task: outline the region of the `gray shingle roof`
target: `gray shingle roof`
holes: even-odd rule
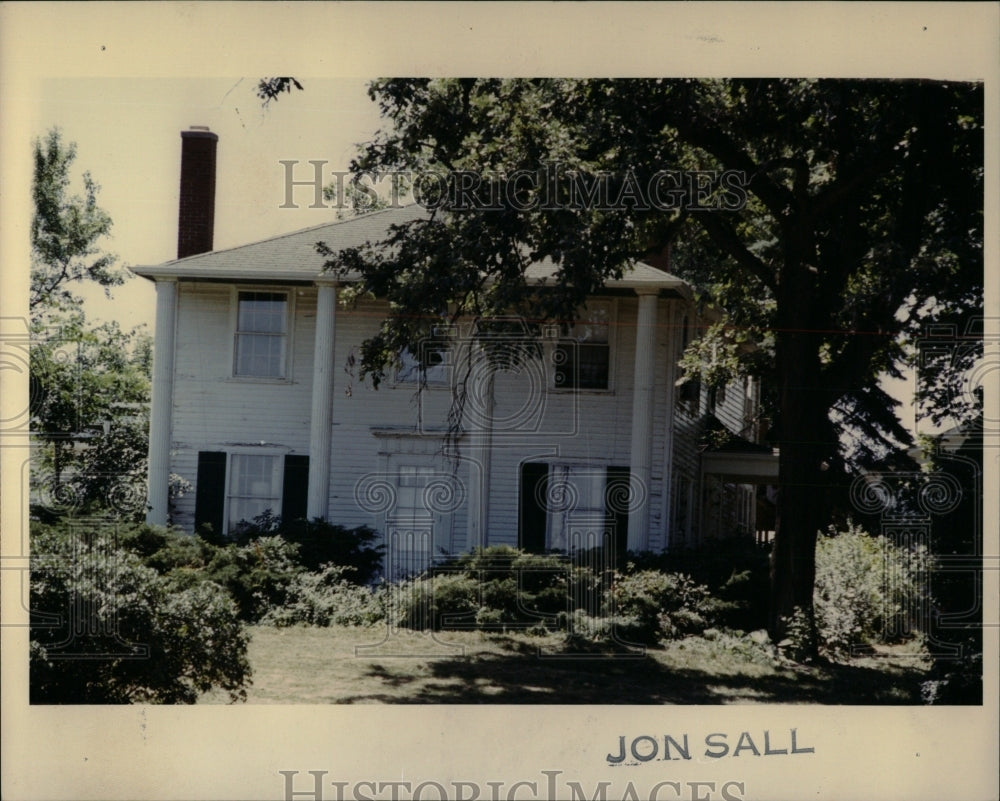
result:
[[[157,265],[131,267],[133,273],[150,279],[163,278],[212,279],[242,281],[312,281],[323,275],[324,258],[316,252],[315,243],[323,241],[333,250],[360,246],[369,241],[376,242],[383,238],[390,225],[403,223],[426,216],[428,212],[422,206],[414,205],[393,208],[328,223],[277,236],[261,241],[173,260]],[[610,280],[606,286],[620,288],[672,289],[687,295],[690,287],[680,278],[641,262],[636,262],[621,280]],[[556,267],[549,259],[529,266],[527,273],[528,279],[544,283],[555,275]],[[352,275],[343,280],[352,281]]]

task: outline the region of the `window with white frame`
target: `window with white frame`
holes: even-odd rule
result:
[[[387,571],[391,577],[398,578],[421,573],[429,567],[433,552],[434,528],[435,518],[432,509],[428,506],[425,491],[434,474],[433,468],[428,466],[400,464],[395,472],[396,494],[395,505],[387,522],[388,548]]]
[[[575,324],[567,327],[563,334],[563,340],[557,346],[557,352],[554,357],[555,368],[554,385],[555,389],[589,389],[602,390],[610,388],[611,355],[612,305],[609,301],[590,302]]]
[[[549,473],[548,502],[547,549],[567,551],[597,547],[603,544],[603,534],[606,528],[606,503],[607,469],[602,466],[551,464]]]
[[[394,519],[402,521],[410,521],[427,520],[432,517],[432,512],[425,502],[424,491],[429,481],[434,474],[433,468],[425,466],[411,465],[399,465],[397,475],[397,495],[394,515]]]
[[[236,327],[234,349],[234,376],[241,377],[283,379],[287,377],[286,359],[287,349],[289,297],[287,292],[261,291],[238,291],[237,296]]]
[[[228,528],[231,529],[243,521],[250,522],[256,517],[268,510],[276,516],[281,514],[282,488],[282,461],[281,456],[243,453],[233,453],[230,457],[228,496]]]

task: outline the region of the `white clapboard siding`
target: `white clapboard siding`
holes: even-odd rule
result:
[[[263,443],[287,453],[310,453],[309,441],[316,300],[315,287],[280,287],[295,296],[288,380],[277,383],[232,378],[234,285],[182,281],[179,290],[173,406],[171,470],[194,485],[197,477],[197,452]],[[492,437],[487,528],[490,543],[517,545],[520,466],[524,461],[568,461],[605,466],[629,466],[630,459],[637,297],[615,297],[611,391],[558,392],[538,383],[538,372],[502,373],[496,377],[494,417],[519,422]],[[478,457],[465,440],[456,440],[457,465],[442,453],[451,393],[448,387],[432,385],[419,394],[413,384],[398,383],[390,374],[378,390],[359,378],[361,341],[376,332],[387,307],[380,302],[365,301],[349,308],[337,306],[334,370],[332,451],[329,503],[331,521],[344,525],[377,525],[385,519],[360,507],[355,497],[359,479],[389,472],[408,459],[453,471],[465,488],[471,479],[467,460]],[[667,408],[669,364],[677,352],[676,332],[667,325],[669,302],[661,299],[657,310],[655,407],[653,411],[652,480],[646,497],[650,507],[650,549],[665,548],[664,491],[664,451],[668,424],[674,426],[673,469],[697,479],[699,415],[688,413],[681,403]],[[467,508],[456,509],[434,544],[437,550],[455,552],[467,548]],[[191,492],[174,502],[173,522],[189,529],[193,526],[195,486]],[[727,426],[742,395],[734,390],[724,403]]]

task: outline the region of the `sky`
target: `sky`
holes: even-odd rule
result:
[[[180,132],[194,125],[206,125],[219,136],[214,249],[233,247],[334,219],[334,209],[310,209],[311,188],[296,189],[294,200],[299,209],[280,208],[285,199],[283,159],[301,161],[295,180],[313,176],[310,160],[326,160],[326,171],[345,170],[357,143],[367,140],[380,124],[376,107],[366,95],[366,79],[303,79],[306,91],[286,94],[265,109],[254,93],[257,78],[54,78],[43,81],[31,126],[33,138],[58,125],[65,141],[77,143],[77,157],[70,171],[76,180],[87,170],[101,187],[97,202],[113,219],[112,235],[101,242],[104,250],[117,254],[124,265],[153,265],[176,257]],[[151,282],[135,276],[123,286],[112,289],[113,300],[107,300],[101,287],[82,287],[89,319],[116,319],[127,327],[154,321],[154,293]]]

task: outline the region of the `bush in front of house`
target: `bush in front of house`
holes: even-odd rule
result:
[[[216,549],[201,575],[203,579],[217,583],[225,588],[236,602],[241,618],[249,622],[258,622],[271,608],[283,606],[287,601],[291,587],[300,580],[305,571],[297,562],[298,546],[277,536],[264,536],[255,539],[242,546],[230,545]]]
[[[306,572],[299,561],[299,546],[276,536],[262,536],[240,545],[233,543],[217,544],[201,536],[191,536],[168,528],[141,525],[120,530],[119,543],[140,558],[145,565],[157,571],[174,590],[185,590],[209,581],[225,589],[236,603],[240,618],[248,622],[258,622],[267,611],[284,604],[290,587]]]
[[[303,571],[291,580],[285,589],[282,604],[271,604],[259,619],[261,624],[279,626],[303,625],[328,626],[369,626],[384,620],[386,615],[386,589],[384,585],[374,589],[366,586],[360,586],[344,577],[349,568],[328,563],[318,571]]]
[[[814,603],[817,635],[820,647],[832,655],[849,654],[852,646],[896,641],[918,620],[911,619],[913,613],[928,601],[926,583],[930,556],[923,546],[904,548],[883,537],[874,537],[855,525],[849,524],[845,531],[838,532],[832,528],[817,540]]]
[[[183,590],[174,589],[166,578],[143,564],[138,555],[120,547],[112,532],[75,527],[32,527],[30,663],[30,702],[54,704],[193,703],[202,692],[219,687],[234,700],[245,699],[245,688],[251,679],[247,656],[248,637],[238,618],[236,606],[223,589],[207,581]]]
[[[621,572],[631,573],[647,570],[688,575],[697,583],[708,587],[713,596],[726,603],[718,623],[730,629],[754,631],[767,627],[770,590],[769,546],[763,547],[746,535],[716,539],[699,547],[687,548],[671,548],[668,552],[630,554],[628,562]]]
[[[668,640],[699,633],[715,625],[726,608],[725,603],[714,597],[706,586],[697,583],[689,576],[678,573],[666,573],[654,570],[644,570],[635,573],[617,576],[609,592],[615,617],[619,619],[619,632],[624,639],[645,644],[656,644],[662,640]]]
[[[378,542],[378,532],[366,526],[348,528],[317,518],[312,520],[300,519],[285,521],[268,513],[255,518],[252,523],[243,523],[236,531],[234,540],[237,545],[247,545],[254,540],[264,537],[277,536],[289,543],[297,545],[296,562],[308,571],[320,571],[323,565],[332,564],[350,568],[343,576],[345,580],[361,585],[369,584],[377,577],[381,570],[384,546]]]
[[[256,519],[253,527],[244,527],[234,541],[187,535],[167,528],[141,525],[123,530],[120,536],[121,544],[167,579],[172,587],[185,590],[208,580],[224,587],[236,602],[241,619],[251,623],[264,622],[282,625],[313,620],[370,619],[376,607],[363,612],[348,612],[373,594],[363,585],[377,571],[380,557],[378,548],[368,546],[376,534],[369,528],[347,530],[318,521],[307,524],[301,520],[287,527],[280,526],[280,519],[265,515]],[[343,558],[344,562],[314,564],[325,555]],[[348,594],[345,585],[360,591]]]
[[[418,630],[439,630],[443,628],[477,628],[477,617],[484,608],[481,599],[481,582],[473,577],[458,572],[421,576],[411,580],[402,581],[390,589],[390,608],[397,626]]]
[[[193,537],[165,527],[141,524],[123,528],[118,533],[120,546],[138,555],[146,566],[151,567],[162,575],[168,575],[174,571],[182,569],[201,570],[209,563],[217,551],[217,547],[199,537]]]
[[[473,628],[484,630],[562,630],[581,638],[601,638],[612,633],[630,641],[649,644],[697,633],[715,624],[730,605],[713,597],[707,588],[685,575],[648,570],[625,574],[583,566],[604,564],[592,554],[569,558],[555,554],[529,554],[507,546],[490,546],[459,556],[429,573],[399,584],[392,601],[396,624],[412,629]]]
[[[484,630],[540,630],[551,628],[565,628],[565,614],[576,608],[595,615],[601,614],[606,577],[581,565],[579,560],[556,554],[532,554],[507,546],[488,546],[453,558],[424,575],[403,582],[394,596],[395,619],[399,625],[409,628],[478,628]]]

